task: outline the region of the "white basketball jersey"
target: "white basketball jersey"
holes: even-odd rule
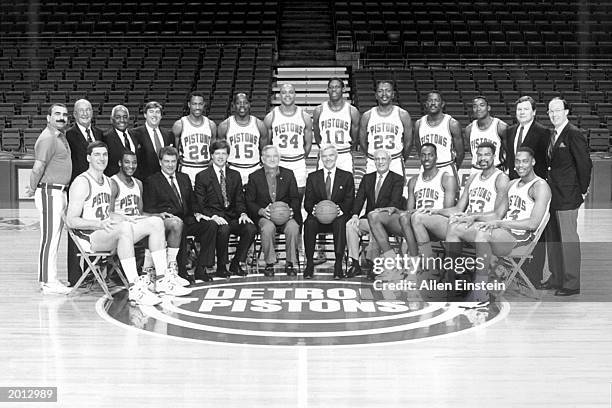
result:
[[[383,116],[379,115],[377,107],[370,109],[370,117],[367,126],[368,148],[367,157],[372,160],[374,151],[384,148],[390,153],[393,160],[402,156],[403,147],[403,136],[404,128],[399,115],[400,109],[398,106],[393,106],[393,109],[389,115]]]
[[[89,194],[85,200],[83,205],[83,209],[81,217],[88,220],[92,220],[96,219],[103,220],[109,217],[109,211],[111,192],[111,188],[109,178],[104,175],[102,184],[100,184],[91,176],[86,171],[78,177],[84,177],[87,181],[89,185]]]
[[[450,130],[450,122],[451,116],[445,113],[442,121],[436,126],[431,127],[427,120],[427,115],[423,116],[420,121],[419,132],[418,136],[420,141],[420,144],[431,143],[436,146],[437,156],[437,167],[443,167],[454,161],[454,154],[452,136]]]
[[[472,124],[469,142],[472,156],[472,165],[474,168],[478,168],[476,153],[478,145],[484,142],[490,142],[496,146],[494,161],[494,166],[498,166],[500,163],[500,159],[501,139],[497,131],[499,120],[498,118],[493,118],[493,120],[488,128],[483,130],[479,129],[476,119],[472,123]]]
[[[467,212],[478,213],[484,213],[493,211],[494,209],[497,192],[495,185],[498,177],[502,172],[498,169],[495,169],[494,173],[490,175],[487,179],[482,180],[482,171],[479,171],[471,183],[468,192],[469,202]]]
[[[122,181],[116,173],[110,178],[115,181],[118,187],[118,193],[114,205],[114,212],[129,216],[141,215],[139,209],[139,204],[141,201],[141,195],[140,190],[135,180],[132,187],[129,186]]]
[[[423,172],[419,173],[414,187],[415,205],[415,209],[425,208],[440,209],[444,208],[444,191],[442,183],[442,178],[445,173],[446,172],[438,170],[436,175],[430,180],[426,182],[423,178]]]
[[[519,220],[529,218],[531,215],[535,202],[529,195],[529,188],[542,178],[536,176],[533,180],[519,187],[520,178],[512,181],[508,190],[508,199],[509,207],[504,219],[509,220]],[[520,234],[526,232],[523,230],[518,230],[512,229],[511,231],[517,234]]]
[[[210,163],[209,146],[211,142],[212,133],[209,119],[204,117],[201,125],[197,126],[192,123],[187,116],[181,117],[182,127],[182,131],[180,137],[179,145],[180,156],[179,161],[181,165],[185,165],[191,167],[205,167]]]
[[[335,145],[339,154],[350,152],[351,144],[351,137],[350,133],[351,127],[351,113],[350,109],[351,105],[346,101],[343,107],[338,111],[332,111],[327,101],[321,105],[322,109],[319,118],[319,126],[322,145],[331,144]]]
[[[251,168],[259,165],[260,159],[260,153],[259,149],[260,139],[260,134],[255,117],[251,116],[248,125],[242,125],[237,123],[234,116],[230,116],[226,139],[230,146],[230,154],[227,161],[233,166],[240,168]]]
[[[272,123],[272,144],[278,148],[282,161],[298,161],[305,158],[304,144],[305,124],[302,114],[302,109],[297,106],[294,115],[288,116],[283,114],[279,107],[274,107],[274,115]]]

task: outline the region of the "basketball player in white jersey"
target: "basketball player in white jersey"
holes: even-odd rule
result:
[[[153,228],[157,221],[151,221],[150,216],[157,216],[163,220],[166,235],[168,268],[176,272],[178,271],[176,260],[180,245],[183,227],[183,223],[180,218],[168,213],[150,214],[143,212],[142,195],[143,187],[141,181],[133,176],[137,168],[137,157],[135,153],[125,150],[119,163],[119,172],[110,178],[111,190],[110,211],[132,217],[135,222],[149,225]],[[148,269],[154,265],[148,247],[145,251],[145,258],[143,268],[144,272],[153,272]],[[177,280],[183,286],[187,286],[192,278],[187,275],[181,276]]]
[[[494,167],[501,168],[504,163],[505,157],[504,145],[506,147],[506,132],[508,125],[499,119],[491,116],[490,111],[491,108],[485,96],[476,96],[472,102],[472,110],[475,120],[465,127],[465,137],[469,144],[472,157],[472,172],[480,170],[479,163],[477,156],[477,148],[484,142],[490,142],[495,146],[496,152],[494,163]]]
[[[312,143],[312,120],[309,114],[295,104],[295,90],[292,84],[282,84],[280,92],[281,104],[266,115],[264,122],[272,144],[277,147],[281,156],[280,166],[287,168],[293,171],[296,179],[301,202],[304,195],[307,175],[305,158],[310,154]]]
[[[367,154],[366,174],[376,170],[375,164],[373,160],[373,152],[384,147],[391,155],[392,159],[390,170],[405,177],[404,160],[408,158],[409,149],[412,142],[412,123],[410,115],[403,109],[393,104],[395,96],[394,83],[388,80],[382,80],[377,82],[376,98],[378,104],[363,114],[360,123],[359,138],[362,151]]]
[[[182,117],[174,123],[172,131],[176,139],[176,145],[179,151],[179,171],[188,174],[192,183],[192,188],[195,183],[195,176],[210,164],[209,145],[216,137],[217,132],[216,123],[203,115],[205,106],[204,96],[201,92],[195,91],[190,93],[188,104],[190,115]]]
[[[313,126],[315,142],[320,146],[332,144],[336,146],[338,152],[338,156],[336,166],[341,169],[353,173],[353,162],[351,152],[351,146],[357,146],[359,135],[359,125],[360,115],[358,110],[344,99],[343,94],[345,87],[343,80],[334,76],[328,82],[327,91],[329,100],[316,107],[313,113]],[[324,166],[319,158],[318,169]]]
[[[108,150],[104,142],[96,141],[88,145],[86,158],[89,164],[88,170],[75,178],[70,187],[70,197],[66,218],[67,226],[72,229],[83,247],[88,251],[116,251],[129,283],[129,299],[141,305],[156,305],[162,300],[148,289],[149,281],[147,276],[138,277],[134,252],[134,243],[148,236],[148,244],[158,271],[164,271],[167,266],[163,222],[158,218],[153,218],[153,225],[138,224],[125,215],[110,212],[111,187],[109,179],[103,173],[108,161]],[[157,282],[157,289],[171,295],[181,296],[192,292],[175,283],[170,272]]]
[[[450,225],[456,224],[455,228],[468,229],[475,221],[485,221],[494,215],[498,220],[505,214],[506,192],[509,180],[508,176],[494,166],[496,154],[496,146],[490,142],[486,141],[478,146],[476,150],[477,163],[479,170],[470,176],[457,204],[453,207],[438,209],[427,208],[418,210],[412,215],[411,224],[418,247],[418,252],[425,257],[433,257],[433,252],[430,237],[441,240],[445,239]]]
[[[406,211],[392,207],[375,209],[368,214],[368,220],[373,236],[381,251],[384,258],[395,258],[395,254],[389,243],[389,234],[404,236],[407,241],[410,256],[414,257],[418,255],[416,240],[410,224],[410,217],[415,211],[423,208],[440,209],[454,206],[458,187],[456,177],[436,167],[436,146],[430,143],[425,143],[420,148],[420,160],[423,170],[417,175],[411,178],[408,183],[408,198]],[[393,269],[385,272],[381,279],[392,280],[401,278],[402,274],[399,270]]]
[[[259,119],[250,115],[250,103],[245,93],[237,93],[234,97],[233,105],[234,109],[234,114],[219,124],[217,134],[218,139],[226,139],[230,146],[230,153],[228,160],[230,168],[237,170],[241,175],[243,187],[247,184],[249,175],[256,170],[261,168],[260,159],[260,152],[267,143],[267,130],[263,122]]]
[[[534,169],[535,162],[533,150],[529,147],[523,146],[517,150],[514,165],[520,178],[511,181],[508,187],[503,220],[491,213],[492,219],[481,222],[476,222],[468,228],[450,227],[446,239],[449,251],[455,255],[459,254],[461,249],[461,241],[473,242],[476,249],[476,256],[482,260],[483,267],[477,268],[474,282],[487,282],[491,271],[494,257],[506,256],[516,247],[526,245],[533,241],[536,231],[541,224],[549,208],[551,197],[551,190],[546,182],[535,174]],[[488,294],[483,290],[471,292],[467,300],[479,302],[488,302]]]
[[[436,146],[438,158],[437,166],[446,171],[450,171],[458,178],[457,168],[460,168],[464,158],[464,147],[461,127],[458,121],[447,114],[443,112],[445,103],[441,94],[437,91],[432,91],[427,94],[425,105],[425,110],[428,113],[416,121],[414,130],[415,136],[415,142],[419,151],[419,146],[425,143],[431,143]]]

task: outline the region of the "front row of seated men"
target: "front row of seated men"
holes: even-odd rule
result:
[[[130,283],[129,298],[141,304],[157,304],[162,300],[152,290],[177,296],[189,294],[188,285],[196,279],[210,281],[213,273],[217,277],[243,276],[247,252],[259,228],[266,267],[263,274],[273,276],[276,259],[274,241],[276,232],[285,233],[287,258],[285,273],[296,276],[297,253],[302,216],[297,184],[292,172],[279,166],[280,157],[276,146],[266,146],[262,152],[262,167],[251,174],[244,193],[240,175],[226,166],[230,147],[225,140],[216,140],[210,147],[212,165],[197,175],[194,191],[187,175],[176,171],[178,152],[171,146],[159,150],[160,170],[142,183],[132,176],[137,166],[135,154],[126,151],[119,164],[119,172],[109,180],[103,173],[108,161],[107,146],[99,141],[90,144],[87,152],[88,170],[79,176],[71,186],[67,220],[85,247],[94,250],[115,250]],[[533,152],[528,147],[518,149],[515,165],[520,178],[509,184],[507,176],[494,167],[495,145],[482,143],[477,150],[478,161],[483,170],[472,174],[459,201],[455,203],[458,188],[456,176],[436,167],[436,146],[425,142],[420,149],[421,172],[409,180],[407,206],[403,208],[403,176],[389,171],[390,155],[384,149],[374,153],[376,171],[364,176],[355,200],[353,175],[336,167],[337,151],[331,144],[321,150],[323,168],[308,175],[304,205],[308,217],[304,223],[305,279],[313,278],[315,241],[318,232],[333,232],[335,256],[334,279],[343,279],[342,261],[347,244],[351,263],[348,278],[362,274],[358,252],[360,235],[370,232],[372,237],[365,258],[369,268],[377,256],[396,258],[389,242],[389,235],[400,235],[406,239],[411,257],[432,257],[431,237],[448,241],[450,254],[460,254],[462,241],[474,242],[478,256],[486,261],[476,273],[476,279],[487,279],[494,256],[508,255],[515,246],[529,242],[548,210],[550,190],[546,182],[535,175]],[[185,272],[187,234],[195,236],[201,247],[193,278]],[[276,226],[270,219],[270,203],[283,200],[291,208],[291,217],[284,225]],[[317,202],[330,200],[337,204],[338,215],[331,224],[321,224],[316,217]],[[133,243],[148,238],[143,271],[155,267],[155,272],[138,277]],[[229,234],[239,236],[239,244],[227,271]],[[404,272],[392,268],[381,275],[382,279],[392,280],[401,278]],[[365,204],[365,216],[359,218]]]

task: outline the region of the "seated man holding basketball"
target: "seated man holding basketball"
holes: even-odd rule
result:
[[[389,234],[402,235],[406,239],[410,256],[418,257],[418,249],[410,221],[413,213],[418,209],[427,208],[438,209],[452,207],[455,203],[455,199],[458,189],[457,180],[453,173],[437,167],[437,150],[435,145],[431,143],[423,143],[420,148],[420,160],[423,170],[417,175],[411,178],[408,185],[407,211],[402,211],[395,207],[377,208],[368,214],[369,227],[384,258],[394,259],[396,255],[389,242]],[[401,279],[403,273],[397,269],[392,269],[381,274],[380,278],[386,280],[394,280]]]
[[[257,229],[247,214],[240,172],[227,167],[227,161],[231,148],[225,139],[214,140],[209,149],[212,165],[196,175],[194,189],[197,202],[197,211],[217,224],[216,243],[217,270],[215,276],[228,279],[231,275],[246,276],[245,265],[248,250],[254,239]],[[227,268],[228,258],[228,248],[230,233],[239,236],[239,242],[228,272]]]
[[[382,148],[373,152],[373,158],[377,171],[363,175],[353,206],[351,219],[346,224],[346,234],[348,253],[351,263],[346,277],[350,278],[363,274],[359,260],[359,237],[370,232],[367,216],[374,208],[388,207],[403,208],[402,197],[404,182],[404,178],[400,175],[389,170],[391,159],[390,153]],[[371,237],[366,253],[366,263],[372,272],[373,260],[380,253],[375,241]],[[361,218],[359,217],[365,203],[366,205],[365,213]],[[370,271],[369,278],[373,277]]]
[[[264,275],[268,277],[274,276],[274,266],[277,261],[274,245],[275,235],[278,230],[286,235],[286,262],[285,271],[288,276],[297,276],[295,266],[298,262],[297,255],[297,248],[302,220],[299,194],[295,177],[293,171],[279,166],[280,156],[277,146],[267,145],[262,150],[262,161],[263,167],[255,171],[249,175],[249,180],[246,186],[246,204],[248,213],[258,226],[261,234],[261,243],[266,264]],[[283,214],[276,214],[275,209],[278,202],[284,202],[290,207],[289,215],[282,219]]]
[[[343,279],[342,261],[344,254],[346,242],[346,223],[352,214],[354,198],[354,187],[353,174],[337,168],[336,163],[338,155],[336,147],[332,145],[327,145],[321,149],[321,159],[323,163],[323,168],[311,173],[307,179],[304,203],[304,207],[308,215],[304,225],[304,245],[306,260],[306,268],[304,272],[304,279],[312,279],[314,274],[314,263],[313,259],[317,232],[333,232],[335,258],[334,271],[334,279]]]

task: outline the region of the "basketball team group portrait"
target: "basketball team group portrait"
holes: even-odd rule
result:
[[[612,63],[612,3],[566,1],[562,4],[447,1],[441,3],[357,1],[167,2],[80,2],[65,4],[31,0],[1,10],[0,65],[0,243],[3,303],[0,353],[7,364],[0,377],[0,403],[33,402],[42,406],[244,406],[394,406],[471,407],[476,406],[605,407],[610,405],[612,275],[608,272],[612,259]]]

